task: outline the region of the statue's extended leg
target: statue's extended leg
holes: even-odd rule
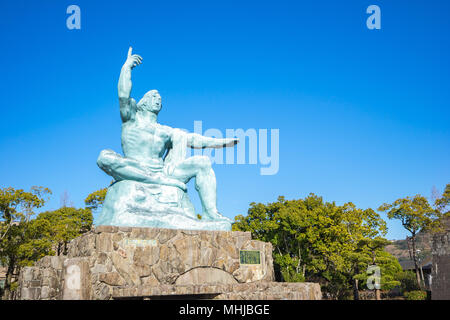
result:
[[[177,165],[172,174],[173,177],[187,183],[192,177],[196,177],[195,186],[199,194],[203,209],[203,214],[205,219],[217,219],[224,218],[217,212],[216,185],[216,178],[211,166],[211,163],[209,158],[205,156],[195,156],[183,160]]]

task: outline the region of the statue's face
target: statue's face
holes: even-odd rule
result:
[[[162,106],[162,100],[160,95],[158,91],[156,90],[149,90],[151,91],[147,92],[138,104],[138,107],[144,110],[146,110],[152,112],[157,113],[161,110]]]
[[[161,110],[162,106],[162,99],[158,91],[154,90],[152,90],[151,99],[151,107],[152,111],[157,112],[158,112]]]

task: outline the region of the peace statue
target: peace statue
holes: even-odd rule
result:
[[[138,103],[130,96],[132,87],[131,70],[142,63],[142,57],[133,53],[130,46],[126,61],[121,70],[118,85],[118,90],[122,127],[121,142],[124,156],[110,150],[102,150],[97,161],[98,166],[115,180],[108,188],[104,204],[96,225],[105,225],[205,230],[231,230],[231,220],[221,215],[217,210],[216,191],[216,178],[209,158],[205,156],[194,156],[186,158],[187,147],[196,148],[220,148],[235,145],[239,140],[235,138],[216,139],[162,125],[157,122],[157,117],[162,107],[161,97],[157,90],[149,90]],[[195,186],[201,201],[203,212],[200,219],[195,212],[187,192],[186,184],[195,176]]]

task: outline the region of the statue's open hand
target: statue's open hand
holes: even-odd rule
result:
[[[143,59],[140,55],[134,54],[132,54],[132,47],[130,47],[128,51],[128,54],[127,59],[124,66],[128,67],[131,69],[132,69],[136,66],[141,64]]]

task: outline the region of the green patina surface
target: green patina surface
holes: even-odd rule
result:
[[[100,215],[96,220],[96,225],[129,226],[200,230],[219,230],[230,231],[232,220],[220,214],[217,209],[216,186],[216,179],[209,157],[198,155],[186,158],[187,147],[196,149],[232,147],[239,142],[239,138],[214,138],[159,124],[157,119],[162,106],[162,98],[157,90],[149,90],[138,103],[131,96],[132,83],[131,78],[131,70],[142,63],[142,57],[132,53],[131,46],[119,77],[118,93],[122,126],[121,143],[123,151],[123,156],[109,149],[102,150],[97,160],[98,166],[115,180],[108,188]],[[199,220],[188,194],[186,185],[191,179],[195,179],[195,186],[201,200],[203,220]]]

